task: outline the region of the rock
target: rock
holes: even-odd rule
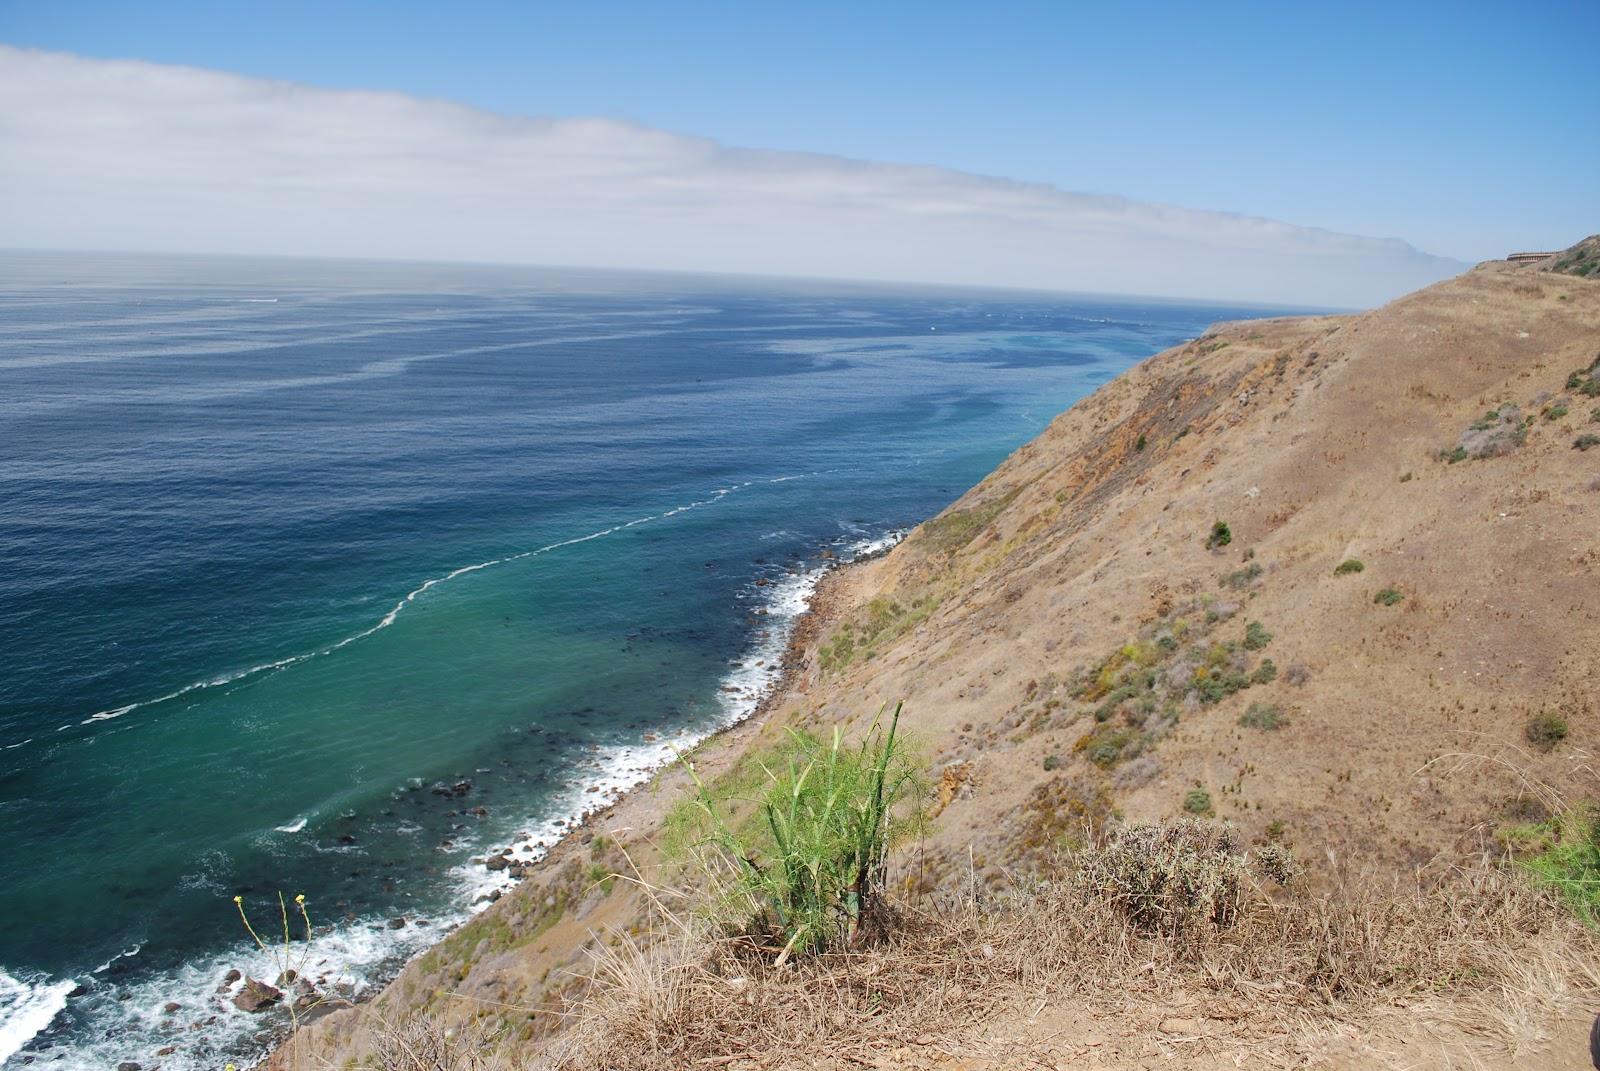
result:
[[[283,995],[279,989],[252,978],[245,977],[243,988],[232,999],[232,1003],[242,1011],[253,1014],[259,1013],[281,1001]]]
[[[165,1056],[172,1055],[176,1050],[176,1046],[166,1046],[157,1051],[157,1056]]]
[[[168,1015],[172,1015],[181,1010],[181,1005],[176,1001],[166,1003],[163,1007],[163,1012]]]
[[[510,865],[508,858],[502,855],[494,855],[487,858],[484,864],[486,868],[491,871],[499,871],[507,869]]]
[[[388,928],[392,930],[398,930],[402,929],[407,925],[407,921],[405,917],[396,917],[390,919],[387,924]]]
[[[117,1064],[117,1071],[142,1071],[141,1064],[131,1061],[125,1061]]]
[[[224,975],[223,982],[224,985],[231,985],[239,981],[242,976],[238,969],[231,969]]]
[[[298,978],[298,972],[291,968],[280,973],[277,977],[274,984],[279,987],[283,987],[293,985]]]

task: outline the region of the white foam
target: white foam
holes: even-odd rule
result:
[[[66,1005],[68,996],[77,986],[72,980],[51,981],[41,978],[28,982],[14,977],[0,967],[0,1065],[4,1063],[34,1037],[47,1028]]]
[[[285,825],[274,827],[274,831],[289,834],[293,834],[301,832],[305,827],[307,823],[307,818],[302,816]]]
[[[146,972],[123,983],[91,982],[88,990],[72,998],[74,1009],[95,1023],[96,1029],[39,1053],[33,1066],[58,1071],[104,1071],[126,1061],[160,1065],[163,1071],[212,1071],[230,1061],[244,1067],[266,1055],[263,1031],[276,1034],[287,1022],[279,1009],[256,1016],[238,1010],[230,1000],[244,982],[219,985],[230,968],[272,984],[285,964],[306,978],[328,999],[343,993],[359,998],[386,977],[390,966],[432,944],[442,933],[439,923],[389,930],[385,919],[370,917],[339,924],[324,932],[313,900],[308,906],[319,931],[309,945],[297,941],[287,950],[269,943],[266,951],[245,940],[169,971]],[[70,981],[22,987],[0,971],[0,1064],[50,1024],[77,985]],[[275,897],[247,903],[258,930],[267,936],[279,927]],[[15,1012],[8,1006],[8,985],[22,994]],[[156,1059],[156,1050],[174,1045],[177,1051]],[[137,950],[108,960],[106,967]],[[165,1008],[174,1003],[180,1008],[170,1015]]]

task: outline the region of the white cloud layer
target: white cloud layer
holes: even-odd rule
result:
[[[1352,306],[1372,305],[1461,270],[1461,263],[1422,254],[1402,241],[1364,238],[1255,218],[1163,206],[938,168],[887,164],[815,154],[744,149],[607,119],[518,118],[396,93],[321,89],[197,69],[0,47],[0,243],[6,246],[318,255],[632,267],[1023,287]]]

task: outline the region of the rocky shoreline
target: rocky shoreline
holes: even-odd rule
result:
[[[893,543],[854,558],[842,559],[826,549],[820,557],[821,572],[802,612],[795,617],[775,676],[748,714],[712,732],[696,745],[697,754],[706,756],[708,749],[737,753],[746,741],[755,736],[808,667],[806,654],[832,625],[849,602],[847,591],[852,574],[866,564],[884,557]],[[517,860],[511,847],[492,851],[475,858],[475,864],[490,872],[505,874],[514,884],[480,894],[474,903],[494,905],[509,897],[523,881],[547,869],[553,869],[592,843],[615,817],[619,807],[655,790],[676,764],[669,763],[655,769],[647,779],[565,825],[560,836],[535,860]],[[383,984],[314,1005],[301,1015],[302,1026],[380,999],[411,962],[425,956],[477,918],[481,911],[438,933],[435,941],[411,954]],[[293,1034],[277,1040],[271,1052],[255,1066],[269,1070],[283,1067],[280,1057]],[[246,1007],[235,1000],[236,1007],[252,1012],[266,1011],[281,1002],[271,999]],[[236,975],[224,988],[255,981]]]

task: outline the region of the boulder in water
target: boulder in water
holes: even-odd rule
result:
[[[246,976],[243,987],[232,999],[232,1003],[241,1010],[253,1014],[259,1013],[281,1001],[283,994],[279,989],[255,979]]]

